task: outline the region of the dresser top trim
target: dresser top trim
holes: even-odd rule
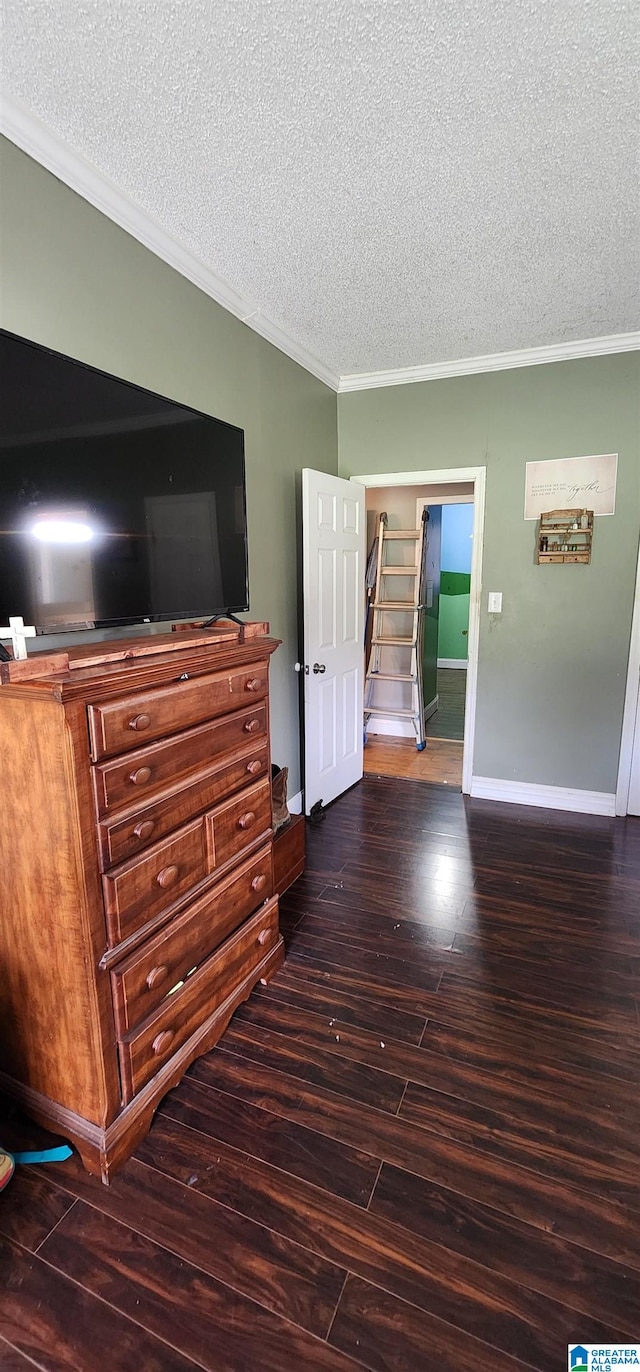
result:
[[[240,631],[224,628],[110,641],[97,645],[76,645],[64,653],[33,655],[24,663],[5,663],[0,665],[0,695],[45,696],[61,701],[115,697],[122,693],[177,682],[184,675],[195,677],[230,666],[236,667],[270,657],[281,642],[262,633],[247,633],[244,640],[240,642]],[[21,679],[15,679],[17,667],[30,669]],[[265,624],[247,625],[246,629],[269,629]]]

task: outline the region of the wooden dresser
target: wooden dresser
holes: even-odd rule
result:
[[[0,923],[0,1085],[37,1120],[73,1141],[88,1169],[106,1180],[145,1135],[158,1103],[194,1059],[217,1043],[237,1005],[279,968],[283,958],[273,874],[268,691],[269,660],[278,643],[267,637],[268,626],[247,625],[245,635],[227,628],[80,647],[0,667],[0,725],[2,908]]]

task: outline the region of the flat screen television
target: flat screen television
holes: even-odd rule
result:
[[[249,609],[244,439],[243,430],[0,330],[0,624],[8,624],[10,615],[20,615],[41,633],[187,618],[208,618],[225,611],[237,612]]]

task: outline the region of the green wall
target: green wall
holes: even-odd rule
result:
[[[615,792],[640,524],[640,454],[639,431],[640,353],[631,353],[343,394],[337,399],[340,470],[344,476],[478,466],[488,468],[474,773],[481,776],[607,792]],[[525,461],[618,451],[619,457],[616,515],[597,519],[590,566],[537,566],[534,562],[536,523],[523,521]],[[489,617],[485,609],[488,589],[504,591],[503,615]]]
[[[469,594],[447,595],[441,591],[438,636],[438,658],[466,662],[468,653],[468,633],[470,598]]]
[[[292,667],[298,655],[298,599],[296,539],[296,478],[303,466],[334,472],[337,468],[336,397],[332,391],[236,319],[6,140],[0,140],[0,175],[2,182],[2,230],[0,280],[1,326],[245,429],[252,618],[270,620],[272,633],[283,640],[272,666],[272,732],[274,760],[290,768],[290,795],[300,789],[298,703],[298,678]]]
[[[336,472],[338,447],[343,475],[487,465],[487,489],[475,770],[478,775],[611,792],[615,789],[640,520],[639,354],[627,354],[345,394],[338,398],[338,435],[335,394],[221,308],[12,145],[0,139],[2,206],[1,322],[4,327],[243,427],[246,435],[252,617],[270,619],[273,633],[284,640],[273,666],[273,757],[291,768],[291,793],[299,789],[297,651],[296,477],[304,465]],[[620,454],[616,516],[597,520],[591,566],[537,567],[534,563],[535,524],[522,521],[525,461],[610,451]],[[487,589],[504,590],[504,615],[490,620],[485,609]]]

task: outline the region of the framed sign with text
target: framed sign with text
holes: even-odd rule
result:
[[[545,461],[535,461],[526,463],[524,520],[537,520],[542,513],[554,509],[588,509],[596,515],[612,515],[615,511],[615,502],[618,454],[606,454]]]

